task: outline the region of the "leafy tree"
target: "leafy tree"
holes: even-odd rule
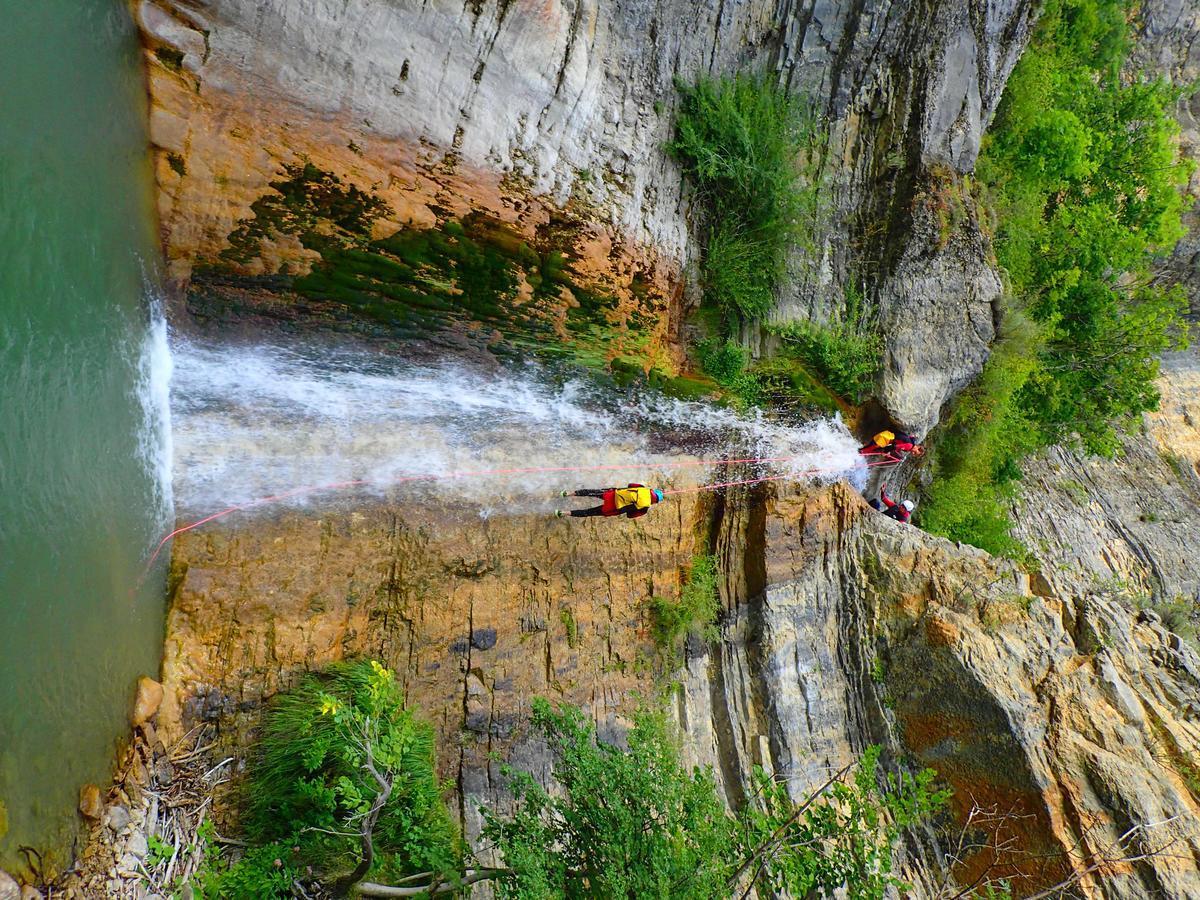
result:
[[[1046,340],[1039,351],[1040,363],[1018,400],[1025,417],[1043,445],[1078,439],[1089,452],[1111,453],[1116,446],[1117,427],[1156,404],[1157,357],[1184,339],[1179,319],[1184,307],[1181,291],[1152,284],[1150,269],[1155,256],[1169,251],[1182,233],[1180,188],[1190,171],[1178,158],[1170,109],[1178,93],[1163,81],[1126,80],[1120,74],[1126,48],[1128,4],[1122,0],[1049,0],[1031,46],[1014,71],[978,167],[995,200],[1000,223],[996,244],[997,259],[1008,271],[1016,297],[1034,319],[1046,326]]]
[[[484,836],[495,843],[513,874],[496,882],[501,897],[719,897],[733,859],[735,826],[720,803],[710,773],[684,770],[659,717],[641,715],[629,735],[629,751],[596,740],[592,723],[576,708],[553,709],[542,699],[534,704],[534,724],[544,731],[555,757],[554,774],[564,794],[552,797],[526,773],[510,772],[519,804],[511,820],[486,810]]]
[[[1020,556],[1022,549],[1008,536],[1012,484],[1024,454],[1055,444],[1077,444],[1089,452],[1110,455],[1119,447],[1121,431],[1159,401],[1156,383],[1160,353],[1186,343],[1185,300],[1181,288],[1157,284],[1153,264],[1183,234],[1181,186],[1190,174],[1189,163],[1179,161],[1171,109],[1178,92],[1160,80],[1142,80],[1123,74],[1131,16],[1127,0],[1047,0],[1030,46],[1011,76],[991,131],[986,135],[977,171],[997,212],[996,256],[1007,273],[1012,295],[1001,339],[978,384],[964,394],[942,430],[934,460],[936,473],[919,516],[923,528],[994,551]]]
[[[742,895],[750,889],[832,897],[841,888],[852,898],[879,898],[902,883],[892,873],[891,845],[901,831],[943,803],[948,794],[931,790],[933,772],[923,772],[914,779],[889,777],[882,791],[877,782],[878,747],[870,749],[850,780],[843,780],[849,766],[801,804],[793,801],[786,788],[759,770],[755,775],[758,798],[735,817],[724,811],[709,771],[683,768],[660,715],[640,714],[628,736],[628,751],[596,740],[594,725],[573,707],[554,709],[541,699],[534,704],[534,723],[544,731],[555,758],[554,773],[562,795],[551,795],[526,774],[510,772],[519,805],[510,819],[485,811],[485,835],[502,854],[510,871],[495,883],[501,897],[712,898]]]

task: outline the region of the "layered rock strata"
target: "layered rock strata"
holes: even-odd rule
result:
[[[1047,591],[1011,565],[886,520],[844,486],[797,494],[728,498],[710,512],[686,503],[634,523],[532,522],[518,516],[480,521],[468,512],[443,514],[396,505],[316,515],[287,514],[246,527],[186,535],[176,548],[165,670],[164,729],[173,734],[204,719],[220,725],[225,746],[238,751],[252,735],[260,700],[301,672],[353,653],[370,653],[397,667],[411,703],[422,708],[441,732],[440,767],[458,785],[459,814],[469,835],[477,835],[479,802],[504,804],[508,797],[492,753],[545,779],[550,767],[543,745],[528,733],[528,698],[541,695],[585,705],[609,738],[619,735],[636,703],[655,692],[656,662],[645,609],[651,596],[671,596],[697,547],[713,546],[723,564],[721,640],[708,647],[691,643],[680,687],[670,695],[690,760],[712,766],[728,802],[743,803],[752,767],[765,766],[801,797],[876,741],[885,745],[890,762],[932,766],[955,790],[951,819],[913,843],[904,863],[926,896],[936,896],[947,866],[962,884],[981,876],[1016,878],[1025,893],[1077,875],[1085,897],[1189,897],[1200,856],[1200,659],[1160,624],[1098,594]],[[1101,863],[1134,825],[1146,829],[1136,848],[1172,847],[1135,863]],[[971,814],[972,851],[946,856]]]
[[[1200,601],[1200,355],[1195,350],[1166,356],[1158,384],[1161,396],[1160,410],[1145,415],[1140,430],[1126,436],[1115,459],[1090,457],[1058,447],[1027,464],[1022,495],[1013,512],[1017,534],[1041,563],[1041,579],[1061,591],[1103,591],[1143,605],[1177,604],[1195,620]]]

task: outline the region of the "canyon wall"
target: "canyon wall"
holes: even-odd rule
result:
[[[937,896],[947,865],[964,884],[981,875],[1015,877],[1025,894],[1104,861],[1168,844],[1171,850],[1135,863],[1111,862],[1084,876],[1079,889],[1088,897],[1187,897],[1200,874],[1200,658],[1158,622],[1101,593],[1056,591],[1010,564],[881,518],[844,485],[828,488],[730,497],[710,510],[687,502],[658,510],[642,522],[534,521],[519,515],[490,518],[395,503],[340,511],[283,514],[182,536],[175,551],[159,734],[175,736],[203,721],[220,724],[222,747],[240,753],[253,733],[261,700],[303,671],[349,655],[368,653],[395,667],[408,695],[439,730],[439,767],[458,787],[458,813],[469,836],[479,833],[478,805],[508,802],[497,757],[546,779],[550,758],[528,728],[529,698],[543,696],[585,705],[610,739],[620,735],[632,711],[671,677],[649,635],[649,599],[674,596],[694,551],[711,547],[722,561],[724,610],[719,641],[689,643],[677,686],[666,689],[690,761],[712,766],[728,802],[741,803],[753,765],[765,766],[801,797],[876,741],[886,746],[888,762],[932,766],[955,790],[951,816],[905,854],[905,870],[927,896]],[[972,814],[973,851],[945,857]],[[1146,828],[1128,854],[1113,849],[1133,825]]]
[[[847,290],[863,290],[877,308],[889,344],[878,397],[898,422],[922,433],[935,423],[942,405],[978,372],[988,352],[1000,289],[963,175],[973,167],[983,129],[1028,36],[1033,9],[1029,0],[837,3],[760,0],[735,5],[639,0],[617,4],[580,0],[390,0],[271,0],[140,0],[135,7],[146,47],[162,232],[171,277],[180,292],[190,283],[194,309],[284,309],[343,300],[350,277],[329,249],[379,250],[379,240],[483,217],[512,231],[501,241],[492,226],[467,233],[491,247],[526,242],[537,254],[564,254],[569,275],[614,299],[604,321],[653,335],[654,353],[621,340],[605,347],[609,360],[626,353],[675,373],[684,365],[677,342],[684,315],[695,299],[695,272],[704,215],[665,149],[677,105],[676,81],[764,70],[807,98],[829,124],[821,174],[824,209],[811,252],[797,255],[772,320],[833,320],[842,314]],[[546,274],[528,269],[496,301],[507,309],[537,298],[547,319],[561,318],[582,301],[529,289]],[[367,314],[394,324],[411,320],[413,299],[372,280]],[[465,312],[461,292],[432,318],[422,298],[417,319],[427,330]],[[336,284],[296,282],[316,261]],[[467,318],[481,328],[495,320],[475,310]]]
[[[665,686],[690,761],[712,766],[728,802],[742,803],[752,766],[766,766],[799,797],[877,742],[891,764],[932,765],[956,791],[950,816],[908,842],[901,865],[923,896],[938,896],[947,879],[1011,876],[1024,894],[1073,876],[1087,898],[1190,897],[1200,877],[1200,664],[1191,646],[1167,628],[1155,603],[1196,594],[1198,368],[1193,356],[1167,360],[1163,406],[1115,463],[1054,451],[1031,466],[1015,516],[1041,571],[1030,572],[878,517],[844,486],[742,492],[703,502],[687,496],[635,523],[552,521],[515,512],[483,519],[472,508],[377,500],[230,520],[179,537],[174,548],[160,731],[174,737],[203,721],[219,725],[221,748],[240,755],[253,736],[261,701],[305,671],[353,654],[371,654],[390,664],[441,735],[439,769],[457,785],[458,814],[468,835],[478,834],[478,804],[508,802],[494,754],[545,778],[550,759],[528,728],[528,700],[539,695],[585,705],[608,737],[619,737],[633,708]],[[836,320],[850,285],[867,288],[888,338],[877,398],[896,421],[923,433],[987,359],[1000,289],[967,180],[983,131],[1031,28],[1033,4],[1019,0],[740,3],[381,0],[142,0],[136,6],[146,47],[164,245],[185,321],[291,319],[407,340],[454,320],[464,345],[492,346],[514,321],[546,323],[545,339],[580,343],[607,329],[600,362],[629,359],[674,375],[687,369],[679,337],[694,301],[703,212],[665,150],[677,101],[673,81],[758,68],[811,99],[830,125],[823,170],[826,221],[813,250],[796,255],[771,321]],[[677,593],[694,555],[708,550],[722,562],[720,640],[688,643],[678,672],[651,641],[649,600]],[[409,308],[429,300],[434,251],[452,257],[464,246],[504,270],[484,311],[457,284],[415,319]],[[367,266],[373,307],[354,306],[338,288],[362,288]],[[424,286],[387,293],[383,285],[417,268]],[[1165,4],[1150,4],[1147,21],[1166,34]],[[770,353],[770,334],[747,331],[746,344]],[[960,833],[974,848],[954,853]]]

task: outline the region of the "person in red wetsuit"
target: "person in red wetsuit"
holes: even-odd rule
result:
[[[911,515],[916,503],[907,499],[900,502],[895,501],[889,497],[885,486],[880,488],[880,499],[868,501],[873,508],[882,512],[887,516],[901,523],[910,523]]]
[[[612,516],[625,515],[632,520],[646,514],[651,506],[660,502],[665,498],[661,490],[649,488],[642,484],[631,483],[623,488],[583,489],[570,493],[563,491],[562,496],[592,497],[601,499],[601,505],[581,510],[572,510],[567,514],[572,517]],[[558,510],[555,515],[561,518],[564,514],[564,510]]]
[[[859,453],[868,456],[877,456],[885,460],[889,459],[898,462],[903,460],[908,453],[919,456],[925,452],[924,447],[917,442],[914,436],[902,432],[896,433],[886,430],[875,435],[870,443],[860,448]]]

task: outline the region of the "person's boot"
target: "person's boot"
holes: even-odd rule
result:
[[[564,498],[570,496],[570,492],[569,491],[564,489],[560,491],[559,496],[564,497]]]
[[[563,510],[560,509],[555,511],[555,515],[557,518],[561,518],[565,515],[564,514]]]

